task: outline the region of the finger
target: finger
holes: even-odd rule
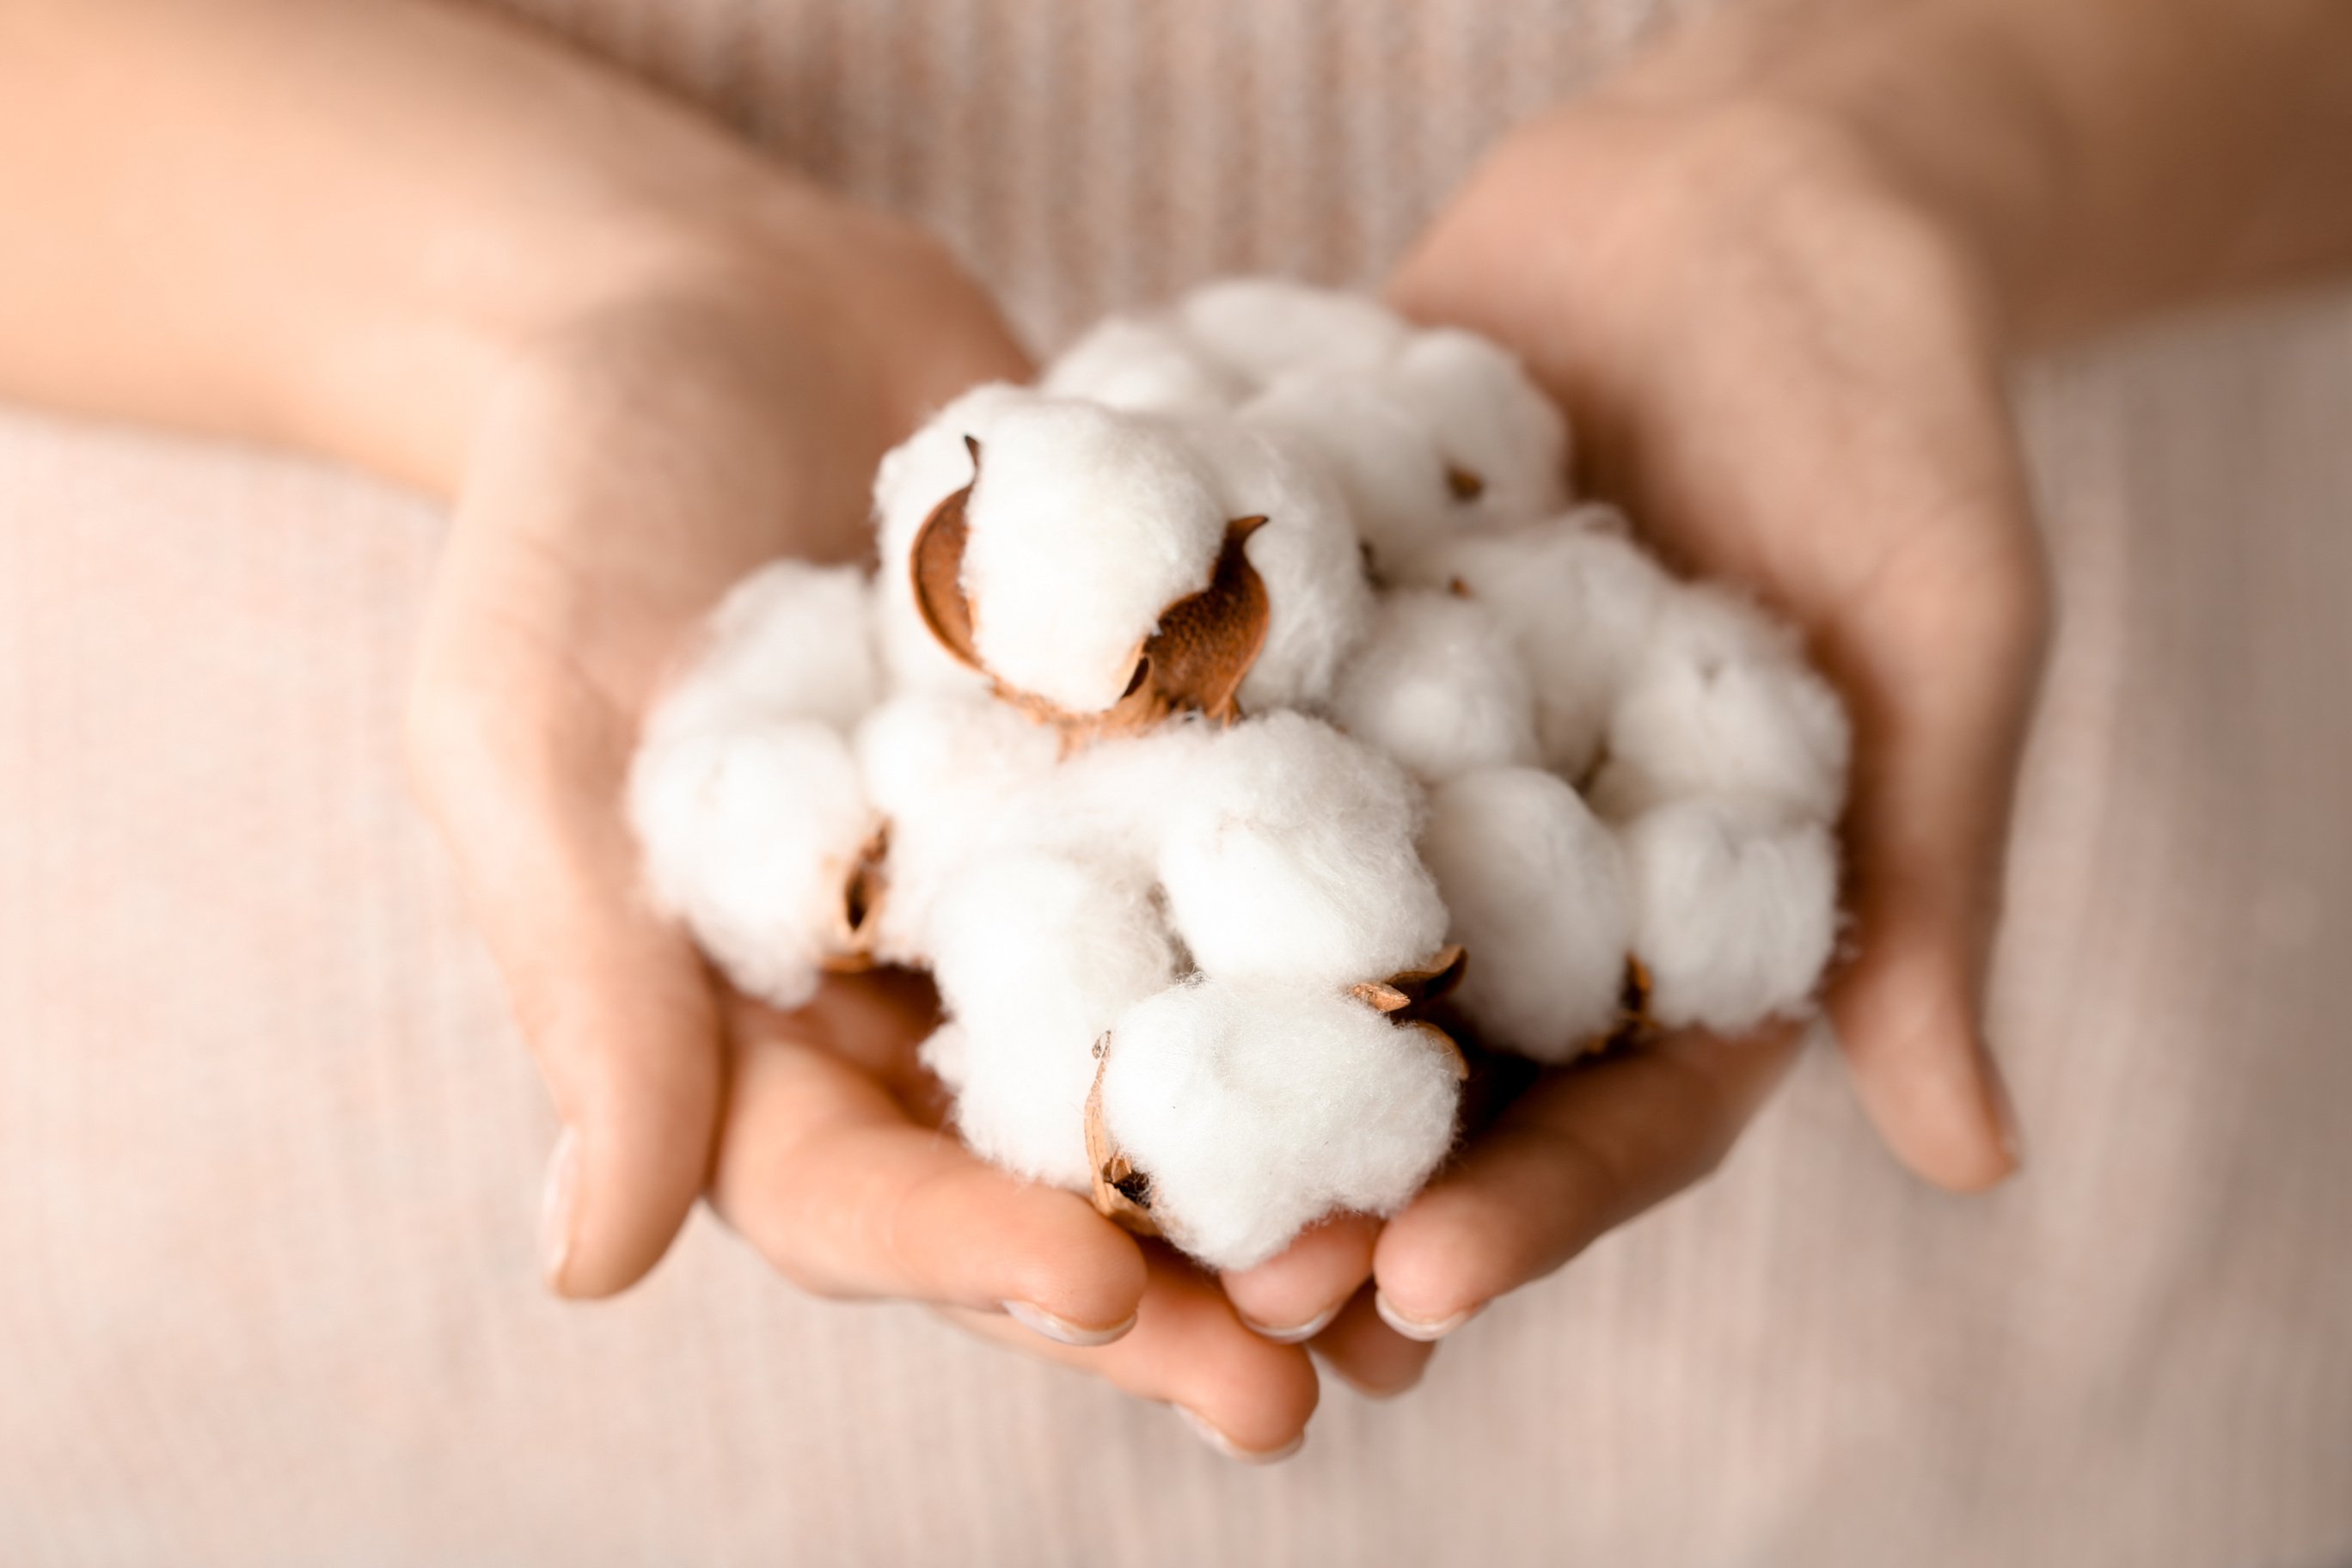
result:
[[[1264,1337],[1284,1344],[1303,1342],[1324,1331],[1369,1278],[1381,1222],[1368,1215],[1343,1213],[1301,1233],[1281,1255],[1251,1269],[1226,1272],[1221,1277],[1223,1289],[1244,1323]]]
[[[1454,1330],[1495,1298],[1556,1269],[1610,1229],[1711,1173],[1795,1054],[1800,1030],[1786,1026],[1739,1042],[1685,1033],[1629,1055],[1550,1073],[1511,1106],[1465,1154],[1384,1227],[1375,1250],[1376,1306],[1388,1326],[1408,1338],[1433,1341]]]
[[[746,1005],[731,1013],[731,1080],[711,1194],[719,1214],[787,1278],[809,1290],[834,1297],[910,1299],[1015,1315],[1030,1331],[1073,1343],[1096,1343],[1125,1334],[1145,1290],[1145,1268],[1138,1244],[1076,1194],[1024,1182],[981,1163],[950,1136],[916,1123],[884,1086],[827,1050],[793,1037],[798,1017]]]
[[[1312,1343],[1312,1352],[1358,1392],[1370,1398],[1386,1399],[1403,1394],[1419,1383],[1437,1348],[1433,1342],[1408,1338],[1396,1332],[1382,1320],[1377,1309],[1375,1289],[1367,1284]]]
[[[1984,1033],[1981,1003],[1997,920],[2012,789],[2042,647],[2041,615],[2022,571],[1993,574],[2012,586],[1940,581],[1906,591],[1891,584],[1884,603],[1899,604],[1912,623],[1900,637],[1874,629],[1864,609],[1852,636],[1873,654],[1839,662],[1858,732],[1854,784],[1845,825],[1855,921],[1853,965],[1834,979],[1826,1002],[1857,1093],[1892,1151],[1917,1173],[1949,1189],[1976,1190],[1996,1184],[2015,1170],[2019,1155],[2007,1092]],[[1932,649],[1972,649],[1969,669],[1933,668]]]
[[[503,975],[519,1022],[562,1123],[549,1168],[541,1225],[542,1262],[550,1287],[568,1297],[603,1297],[632,1284],[659,1258],[704,1187],[719,1093],[719,1033],[711,988],[691,943],[644,907],[635,889],[635,854],[616,805],[627,733],[598,722],[594,710],[545,694],[488,689],[446,679],[416,705],[411,744],[423,796],[455,849],[471,908]],[[527,670],[527,664],[487,659],[477,669]]]
[[[1248,1462],[1273,1462],[1296,1453],[1318,1399],[1318,1382],[1305,1350],[1271,1342],[1244,1326],[1217,1284],[1162,1247],[1148,1247],[1149,1275],[1134,1331],[1116,1343],[1087,1349],[1046,1344],[1001,1317],[969,1311],[950,1312],[951,1321],[982,1336],[1097,1376],[1136,1397],[1171,1404],[1189,1415],[1202,1439],[1228,1457]]]

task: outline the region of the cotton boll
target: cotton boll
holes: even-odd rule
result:
[[[772,718],[809,718],[846,729],[879,700],[880,676],[875,655],[867,584],[854,566],[823,567],[788,560],[772,563],[742,580],[709,616],[693,663],[662,700],[649,724],[649,731],[665,736],[738,725]]]
[[[1275,712],[1213,735],[1191,766],[1162,771],[1159,868],[1174,926],[1202,969],[1220,980],[1336,987],[1385,978],[1430,958],[1444,939],[1445,910],[1412,845],[1422,802],[1419,791],[1394,765],[1363,744],[1297,712]]]
[[[845,887],[879,821],[865,796],[848,746],[839,732],[820,721],[786,720],[656,738],[641,750],[633,767],[628,802],[656,906],[684,920],[704,949],[741,989],[782,1007],[800,1006],[814,993],[821,962],[835,949]]]
[[[1203,773],[1204,759],[1223,743],[1227,732],[1218,724],[1190,715],[1178,718],[1146,732],[1083,747],[1005,804],[993,826],[1001,840],[1052,849],[1150,880],[1154,879],[1166,826]]]
[[[1244,711],[1319,705],[1328,696],[1339,668],[1363,637],[1371,618],[1371,591],[1363,573],[1359,542],[1345,500],[1311,455],[1297,453],[1273,435],[1223,419],[1187,422],[1183,431],[1228,517],[1266,517],[1244,548],[1265,586],[1270,609],[1265,640],[1238,692]]]
[[[963,1031],[955,1121],[967,1142],[986,1159],[1026,1177],[1083,1191],[1091,1180],[1085,1139],[1085,1107],[1095,1076],[1094,1044],[1130,1005],[1166,987],[1175,976],[1175,949],[1144,885],[1108,876],[1098,868],[1057,856],[1016,854],[982,858],[958,873],[940,897],[931,921],[934,972],[944,1002]]]
[[[1242,388],[1201,353],[1171,323],[1116,316],[1093,328],[1056,359],[1041,378],[1041,389],[1054,396],[1088,399],[1122,411],[1207,417],[1222,415],[1237,400]]]
[[[1573,789],[1552,774],[1531,768],[1498,768],[1465,774],[1433,789],[1421,847],[1451,914],[1450,937],[1472,955],[1454,998],[1488,1044],[1547,1062],[1570,1059],[1612,1026],[1620,1002],[1632,936],[1632,914],[1622,855],[1612,833],[1594,817]]]
[[[1701,795],[1754,796],[1822,823],[1835,820],[1842,805],[1851,742],[1847,719],[1834,692],[1803,663],[1794,636],[1746,600],[1718,587],[1679,585],[1668,598],[1609,723],[1606,763],[1593,783],[1593,799],[1604,815],[1622,820],[1668,800]]]
[[[1402,349],[1412,331],[1402,319],[1370,299],[1276,279],[1244,279],[1211,284],[1188,296],[1176,306],[1175,321],[1197,350],[1231,377],[1260,385],[1287,372],[1308,370],[1360,377],[1386,363]]]
[[[1591,507],[1530,527],[1454,536],[1411,562],[1404,577],[1421,586],[1463,589],[1508,633],[1522,658],[1535,692],[1538,742],[1544,765],[1571,779],[1581,778],[1591,765],[1619,691],[1649,639],[1653,623],[1672,583],[1662,568],[1623,534],[1622,521],[1607,508]]]
[[[1650,1014],[1664,1027],[1701,1026],[1725,1036],[1745,1032],[1776,1015],[1797,1012],[1810,996],[1832,952],[1836,922],[1837,871],[1835,844],[1827,827],[1749,802],[1695,799],[1664,805],[1636,818],[1622,832],[1634,911],[1633,949],[1650,972]]]
[[[890,824],[883,897],[876,920],[876,954],[887,962],[921,965],[929,961],[930,915],[940,891],[961,866],[974,855],[1006,841],[1016,804],[1054,771],[1061,746],[1054,731],[1006,705],[983,697],[910,693],[885,703],[862,721],[854,737],[856,757],[868,796]]]
[[[892,686],[898,690],[985,691],[987,678],[965,666],[941,647],[921,616],[913,594],[910,555],[914,539],[940,501],[973,480],[973,462],[965,438],[986,440],[997,418],[1006,410],[1036,403],[1037,393],[1008,384],[992,383],[971,389],[943,408],[911,437],[882,458],[873,493],[879,564],[876,579],[874,622],[882,661]]]
[[[1567,501],[1568,434],[1564,419],[1511,354],[1487,340],[1455,328],[1417,331],[1381,378],[1392,397],[1424,421],[1449,468],[1477,480],[1476,507],[1489,525],[1528,523],[1558,511]]]
[[[1237,418],[1290,439],[1322,463],[1344,497],[1376,572],[1385,575],[1458,527],[1462,520],[1461,503],[1447,485],[1445,462],[1426,423],[1376,385],[1360,377],[1319,373],[1298,373],[1282,376],[1237,411]]]
[[[1344,731],[1369,743],[1424,782],[1441,781],[1469,770],[1532,762],[1536,759],[1533,695],[1517,655],[1484,609],[1468,599],[1422,590],[1402,590],[1381,596],[1370,637],[1345,670],[1331,699],[1330,717]]]
[[[863,778],[878,808],[893,818],[922,815],[945,795],[965,793],[992,808],[1006,789],[1045,774],[1060,758],[1061,743],[1055,731],[1006,704],[971,695],[909,693],[895,697],[866,716],[855,731],[855,747]]]
[[[969,531],[961,581],[972,607],[974,642],[988,670],[1012,686],[1080,714],[1108,710],[1129,688],[1138,649],[1170,605],[1207,587],[1231,521],[1180,438],[1162,425],[1081,403],[1047,402],[1005,410],[993,423],[966,513]]]
[[[1170,989],[1127,1011],[1113,1029],[1101,1078],[1100,1116],[1111,1141],[1150,1181],[1150,1213],[1165,1236],[1188,1253],[1216,1268],[1247,1268],[1276,1254],[1303,1227],[1336,1209],[1392,1214],[1422,1186],[1451,1144],[1458,1089],[1452,1056],[1420,1030],[1400,1026],[1342,994],[1284,987],[1234,987],[1205,981]]]

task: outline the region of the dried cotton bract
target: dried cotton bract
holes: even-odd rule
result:
[[[1605,508],[1569,505],[1566,426],[1508,354],[1466,331],[1417,329],[1370,300],[1271,280],[1235,280],[1096,328],[1028,387],[988,385],[963,395],[884,460],[876,480],[877,573],[778,564],[752,577],[717,611],[698,658],[649,719],[630,790],[651,893],[743,988],[786,1005],[807,998],[821,970],[874,960],[930,968],[948,1016],[920,1055],[955,1095],[958,1130],[978,1153],[1025,1177],[1091,1194],[1102,1211],[1222,1268],[1250,1267],[1336,1209],[1389,1214],[1410,1199],[1451,1146],[1465,1058],[1434,1017],[1493,1047],[1559,1063],[1626,1031],[1630,998],[1654,1025],[1738,1032],[1806,1006],[1836,937],[1834,840],[1850,745],[1843,712],[1788,633],[1736,594],[1670,578]]]

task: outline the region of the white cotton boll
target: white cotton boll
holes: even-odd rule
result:
[[[1370,637],[1341,675],[1329,704],[1330,718],[1346,732],[1375,747],[1423,782],[1433,783],[1475,769],[1535,761],[1534,698],[1518,656],[1484,608],[1467,599],[1424,590],[1402,590],[1381,596]]]
[[[881,658],[893,688],[901,690],[986,691],[987,678],[959,661],[940,644],[923,620],[912,592],[910,554],[914,539],[940,502],[971,481],[974,468],[965,437],[986,440],[997,418],[1008,409],[1035,404],[1037,393],[1011,384],[991,383],[969,390],[944,407],[911,437],[883,458],[873,494],[879,563],[875,582],[875,626]]]
[[[1634,911],[1633,949],[1651,976],[1650,1013],[1664,1027],[1700,1026],[1726,1036],[1745,1032],[1774,1016],[1798,1012],[1812,993],[1832,949],[1836,922],[1837,868],[1835,844],[1828,828],[1748,801],[1693,800],[1667,805],[1636,818],[1622,832]]]
[[[1407,580],[1432,588],[1461,587],[1508,633],[1517,648],[1534,688],[1539,746],[1545,766],[1571,779],[1581,778],[1595,760],[1616,697],[1646,644],[1672,579],[1623,533],[1622,520],[1607,508],[1587,507],[1530,527],[1454,536],[1411,562]]]
[[[798,1006],[813,995],[821,962],[835,949],[845,888],[878,822],[865,795],[849,748],[838,731],[814,721],[772,721],[749,727],[695,731],[653,741],[639,751],[630,780],[629,814],[643,847],[652,898],[663,911],[681,917],[705,950],[745,992],[782,1007]]]
[[[857,765],[872,805],[890,822],[883,897],[875,917],[876,955],[887,962],[919,965],[929,962],[930,913],[940,889],[968,858],[1006,838],[1016,803],[1055,770],[1061,748],[1057,735],[1014,709],[985,697],[916,693],[898,697],[880,706],[859,725],[854,739]]]
[[[1339,668],[1362,638],[1371,620],[1372,593],[1363,571],[1359,541],[1344,499],[1318,463],[1267,431],[1247,428],[1229,419],[1188,423],[1183,430],[1229,518],[1262,516],[1269,521],[1250,536],[1244,549],[1267,590],[1269,614],[1266,638],[1237,694],[1244,711],[1319,705],[1328,696]]]
[[[1222,980],[1341,987],[1401,973],[1431,957],[1444,940],[1445,910],[1413,846],[1422,800],[1419,789],[1394,765],[1365,745],[1303,715],[1285,710],[1213,734],[1189,767],[1163,770],[1159,868],[1174,926],[1202,970]]]
[[[1073,344],[1047,368],[1039,384],[1043,391],[1054,396],[1089,399],[1123,411],[1208,417],[1223,414],[1238,399],[1243,387],[1192,348],[1187,339],[1171,324],[1154,320],[1118,316],[1101,322]]]
[[[1679,585],[1668,599],[1609,721],[1606,763],[1593,783],[1592,797],[1602,813],[1621,821],[1669,800],[1704,795],[1753,796],[1820,822],[1834,821],[1842,806],[1851,741],[1845,712],[1830,686],[1804,664],[1794,635],[1749,602],[1718,587]]]
[[[1508,352],[1477,335],[1456,328],[1417,331],[1381,378],[1391,396],[1423,419],[1447,465],[1476,479],[1482,488],[1475,502],[1484,521],[1503,526],[1529,522],[1558,511],[1567,502],[1568,433],[1564,418]]]
[[[969,532],[961,581],[972,607],[974,641],[983,663],[1002,680],[1076,713],[1111,708],[1129,686],[1136,652],[1169,605],[1208,586],[1230,521],[1180,437],[1163,425],[1081,403],[1049,402],[1005,410],[993,421],[967,512]]]
[[[1085,1107],[1095,1076],[1094,1045],[1130,1005],[1165,988],[1175,976],[1175,949],[1144,884],[1118,879],[1090,865],[1051,855],[1013,854],[983,858],[957,873],[938,901],[931,921],[934,973],[944,1003],[963,1031],[955,1121],[966,1142],[986,1160],[1029,1178],[1083,1191],[1092,1179],[1085,1139]]]
[[[1277,279],[1241,279],[1207,285],[1186,297],[1175,307],[1175,321],[1199,352],[1235,379],[1259,385],[1290,371],[1311,370],[1360,377],[1386,363],[1402,349],[1412,331],[1402,318],[1370,298]]]
[[[1114,1143],[1150,1181],[1150,1214],[1171,1241],[1213,1268],[1245,1269],[1275,1255],[1303,1227],[1336,1210],[1393,1214],[1422,1186],[1451,1144],[1458,1091],[1452,1055],[1427,1037],[1339,994],[1286,988],[1237,988],[1209,981],[1172,988],[1128,1010],[1114,1027],[1101,1081],[1103,1126]]]
[[[1543,1061],[1570,1060],[1612,1026],[1620,1003],[1633,933],[1625,867],[1618,841],[1568,784],[1549,773],[1528,768],[1502,768],[1465,774],[1433,790],[1421,847],[1451,914],[1450,939],[1465,946],[1471,958],[1454,999],[1478,1029],[1483,1042]]]
[[[1342,493],[1377,573],[1388,574],[1461,525],[1462,504],[1447,486],[1445,462],[1426,423],[1377,386],[1360,377],[1316,373],[1283,375],[1236,412],[1242,421],[1281,434],[1321,462]]]
[[[1222,726],[1195,716],[1179,716],[1150,731],[1083,747],[1007,803],[994,826],[1002,840],[1050,848],[1152,880],[1166,827],[1202,774],[1203,760],[1227,734]]]
[[[876,659],[867,584],[858,569],[778,560],[739,582],[708,619],[692,664],[665,696],[648,724],[649,733],[663,735],[734,726],[773,718],[808,718],[846,730],[880,699],[880,674]]]

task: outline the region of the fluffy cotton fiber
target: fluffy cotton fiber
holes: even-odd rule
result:
[[[745,991],[781,1007],[796,1007],[813,995],[823,960],[841,947],[844,889],[879,820],[867,803],[853,760],[840,732],[819,721],[784,720],[736,728],[694,731],[642,752],[631,777],[630,814],[646,852],[648,879],[656,906],[682,919],[704,948]]]
[[[1635,820],[1623,835],[1634,915],[1633,947],[1652,975],[1651,1013],[1665,1027],[1698,1026],[1727,1035],[1740,1034],[1770,1016],[1801,1010],[1831,953],[1835,934],[1836,861],[1833,841],[1824,826],[1748,802],[1695,800],[1663,806]]]
[[[1393,399],[1426,423],[1444,466],[1459,486],[1475,482],[1477,494],[1458,498],[1475,502],[1480,510],[1471,526],[1512,526],[1551,515],[1565,507],[1569,453],[1565,421],[1510,354],[1483,338],[1458,329],[1417,331],[1401,349],[1383,379]]]
[[[1331,699],[1331,717],[1340,728],[1395,760],[1423,782],[1441,782],[1469,770],[1534,762],[1537,753],[1533,697],[1524,667],[1493,617],[1465,597],[1408,589],[1383,596],[1369,641],[1348,668]]]
[[[994,1163],[1031,1178],[1081,1189],[1090,1182],[1083,1110],[1095,1074],[1094,1044],[1130,1005],[1165,988],[1175,977],[1175,947],[1143,887],[1081,862],[1053,855],[1013,854],[984,858],[955,880],[933,911],[933,969],[943,1000],[961,1028],[957,1125],[970,1145]]]
[[[866,589],[857,571],[782,562],[754,573],[728,595],[706,624],[696,661],[656,709],[632,770],[628,804],[656,904],[680,918],[745,990],[780,1005],[798,1005],[813,993],[821,963],[844,945],[846,886],[878,824],[842,731],[876,701],[879,688]]]
[[[1161,993],[1125,1013],[1112,1032],[1102,1076],[1101,1108],[1105,1130],[1150,1181],[1150,1213],[1170,1239],[1213,1267],[1244,1269],[1273,1257],[1300,1228],[1336,1208],[1388,1215],[1412,1196],[1445,1152],[1452,1137],[1457,1087],[1451,1054],[1422,1034],[1339,994],[1286,986],[1237,986],[1205,979]]]
[[[1543,765],[1572,781],[1581,779],[1599,753],[1601,737],[1620,691],[1645,646],[1671,581],[1625,534],[1621,519],[1608,508],[1588,507],[1523,529],[1454,536],[1412,562],[1403,576],[1412,584],[1465,593],[1510,637],[1528,672],[1535,698]]]
[[[1049,368],[1040,385],[1046,393],[1062,397],[1088,399],[1111,408],[1132,412],[1213,417],[1228,410],[1240,393],[1240,384],[1193,347],[1173,324],[1131,318],[1114,318],[1098,325],[1068,349]]]
[[[1413,849],[1422,800],[1401,771],[1369,748],[1301,714],[1278,711],[1215,735],[1185,776],[1168,790],[1158,868],[1176,930],[1202,970],[1222,981],[1335,989],[1410,970],[1443,944],[1446,916],[1433,880]]]
[[[1822,823],[1835,820],[1842,805],[1851,739],[1843,709],[1825,683],[1803,664],[1791,635],[1751,604],[1722,589],[1678,585],[1669,594],[1612,714],[1608,729],[1608,762],[1592,785],[1594,799],[1604,814],[1622,819],[1666,801],[1700,795],[1751,797]]]
[[[956,1096],[955,1125],[973,1150],[1022,1176],[1086,1192],[1097,1182],[1087,1101],[1163,1234],[1213,1266],[1249,1267],[1334,1208],[1391,1213],[1425,1180],[1454,1136],[1456,1058],[1425,1026],[1379,1013],[1353,989],[1426,966],[1450,939],[1471,954],[1454,1002],[1483,1044],[1562,1062],[1617,1025],[1630,956],[1651,974],[1654,1021],[1734,1033],[1806,1006],[1835,936],[1834,841],[1850,742],[1843,714],[1788,634],[1737,595],[1675,583],[1605,508],[1567,506],[1568,431],[1509,354],[1465,331],[1417,329],[1370,300],[1248,279],[1096,328],[1049,369],[1041,388],[986,385],[959,397],[884,461],[876,481],[877,574],[781,564],[755,575],[715,614],[693,664],[650,720],[630,785],[651,893],[747,991],[793,1005],[846,946],[934,972],[948,1016],[921,1055]],[[969,484],[960,578],[971,643],[945,649],[916,599],[912,546],[940,504]],[[1217,567],[1236,520],[1265,518],[1242,545],[1265,600]],[[852,876],[879,900],[853,937],[845,894]],[[1131,681],[1165,675],[1143,702],[1121,702]]]
[[[1466,773],[1433,790],[1422,848],[1451,913],[1451,937],[1473,955],[1455,998],[1486,1042],[1539,1060],[1562,1061],[1580,1054],[1614,1025],[1623,986],[1633,922],[1624,864],[1618,842],[1566,783],[1538,769],[1509,766]]]

